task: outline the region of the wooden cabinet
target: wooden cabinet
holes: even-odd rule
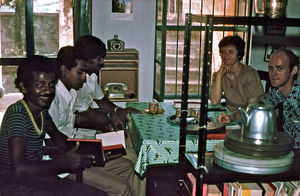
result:
[[[138,74],[139,55],[137,49],[126,49],[123,51],[107,51],[107,54],[104,60],[104,67],[100,70],[99,75],[99,84],[103,90],[107,89],[103,88],[105,84],[114,83],[121,83],[126,84],[128,88],[124,88],[124,97],[120,98],[112,97],[109,98],[110,100],[115,102],[120,101],[124,102],[133,101],[138,101],[138,84],[139,78],[138,80],[139,72]],[[107,91],[103,91],[108,98],[108,89]]]

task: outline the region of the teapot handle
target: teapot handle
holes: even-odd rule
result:
[[[277,130],[280,131],[278,132],[283,131],[283,126],[282,126],[284,122],[283,109],[283,103],[281,102],[279,103],[275,106],[275,110],[279,111],[278,112],[277,121]]]

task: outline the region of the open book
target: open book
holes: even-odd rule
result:
[[[120,157],[126,154],[125,134],[123,130],[115,132],[109,132],[98,134],[96,134],[96,139],[101,139],[102,141],[103,148],[105,155],[107,161],[112,159]]]

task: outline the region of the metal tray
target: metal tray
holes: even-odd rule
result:
[[[187,134],[198,135],[198,132],[200,128],[199,124],[196,123],[196,119],[193,117],[187,117],[187,126],[186,128]],[[207,127],[207,133],[211,134],[214,133],[224,133],[226,132],[226,128],[225,124],[218,123],[214,123],[214,126],[212,127]],[[178,120],[176,120],[176,115],[172,115],[167,118],[167,119],[169,123],[177,125],[180,125],[180,121]]]
[[[172,124],[180,125],[180,119],[176,119],[176,115],[172,115],[167,118],[168,122],[170,122]],[[187,124],[196,124],[196,118],[194,117],[187,117]]]

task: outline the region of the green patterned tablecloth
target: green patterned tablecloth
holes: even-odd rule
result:
[[[175,115],[176,111],[174,107],[172,102],[163,103],[161,101],[158,106],[166,111],[162,114],[149,114],[144,112],[141,114],[131,114],[130,118],[129,127],[129,131],[132,141],[134,148],[138,155],[137,161],[135,165],[135,171],[142,176],[145,174],[148,165],[157,164],[178,163],[179,147],[179,133],[180,129],[179,125],[170,124],[167,120],[167,116]],[[198,145],[198,140],[197,136],[191,135],[187,135],[186,150],[189,151],[197,151]],[[149,103],[143,102],[129,102],[125,105],[128,107],[132,107],[142,111],[147,108]],[[214,145],[224,140],[207,140],[207,150],[212,151]],[[214,117],[216,116],[215,112],[210,112],[209,117]]]

